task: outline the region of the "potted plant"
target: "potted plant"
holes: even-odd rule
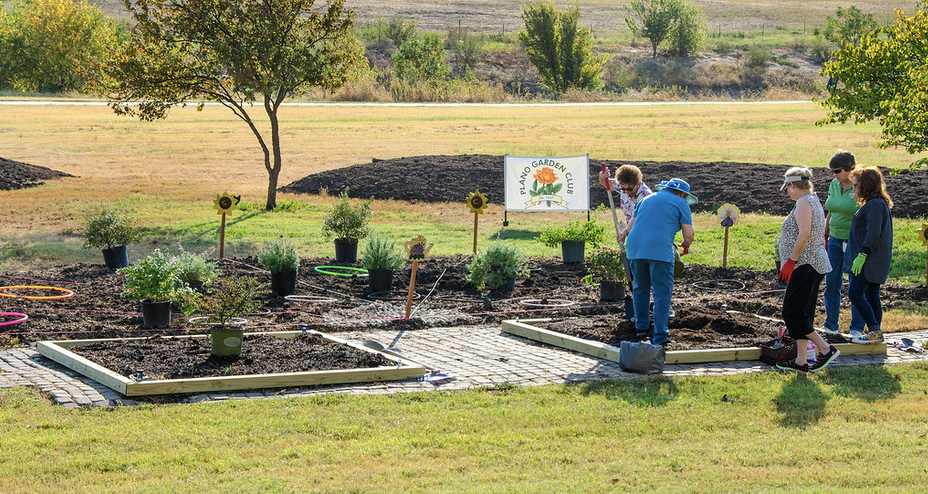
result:
[[[265,288],[255,277],[241,277],[239,278],[221,278],[210,285],[209,293],[202,297],[198,297],[196,303],[196,311],[205,315],[202,321],[210,328],[211,348],[211,354],[220,356],[240,355],[244,336],[244,316],[257,310],[261,305],[256,296]]]
[[[178,276],[180,280],[188,286],[198,291],[202,290],[204,286],[208,284],[218,276],[219,270],[215,262],[208,261],[205,255],[196,254],[181,250],[181,252],[175,259],[178,269]]]
[[[544,245],[551,247],[561,246],[563,263],[578,263],[583,261],[586,243],[593,247],[598,247],[603,241],[606,225],[598,223],[595,215],[588,220],[571,220],[565,225],[552,225],[542,231],[538,238]]]
[[[396,245],[395,241],[384,237],[372,236],[365,245],[362,254],[362,262],[364,267],[368,272],[368,280],[371,293],[388,292],[392,289],[392,284],[395,270],[405,267],[406,258],[403,253]]]
[[[625,268],[625,254],[616,248],[608,247],[600,247],[587,254],[585,263],[588,271],[582,280],[591,286],[599,284],[600,288],[600,300],[605,301],[617,301],[625,298],[626,273]]]
[[[494,242],[489,245],[483,254],[475,253],[467,267],[469,271],[467,279],[478,291],[485,287],[491,290],[513,291],[516,276],[529,276],[529,272],[523,261],[523,257],[519,249],[514,245],[504,242]]]
[[[131,217],[124,211],[114,209],[104,208],[88,216],[85,222],[85,228],[81,235],[84,239],[84,248],[97,248],[101,250],[107,267],[111,269],[118,269],[128,266],[128,261],[126,245],[137,242],[144,236],[135,223],[135,219]]]
[[[359,240],[368,236],[370,232],[369,222],[372,215],[371,206],[372,199],[364,200],[356,207],[352,206],[348,194],[348,187],[346,187],[339,196],[339,200],[329,214],[324,219],[322,231],[327,238],[334,238],[336,255],[334,259],[338,262],[353,263],[357,261],[357,249]]]
[[[269,242],[259,253],[258,258],[260,264],[271,273],[271,291],[280,296],[285,296],[294,293],[296,285],[297,275],[300,259],[297,249],[288,238],[282,237]]]
[[[120,269],[118,272],[126,276],[124,295],[141,304],[143,324],[147,328],[166,328],[170,326],[171,320],[171,302],[177,302],[187,312],[186,302],[193,292],[187,285],[180,281],[178,265],[175,258],[159,250],[155,250],[151,255],[143,259],[135,265]]]

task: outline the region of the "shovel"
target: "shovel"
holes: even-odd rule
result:
[[[373,349],[377,351],[395,356],[409,361],[422,366],[429,370],[429,374],[419,380],[430,381],[439,381],[452,378],[448,373],[441,372],[437,369],[426,364],[412,359],[403,355],[396,351],[388,349],[378,342],[371,340],[366,340],[361,343],[366,347]]]
[[[605,185],[615,228],[617,237],[621,232],[612,194],[612,186],[611,181],[607,178]],[[623,252],[622,261],[628,283],[629,289],[633,288],[633,281],[626,254],[625,256]],[[626,316],[630,319],[634,318],[633,306],[627,303],[626,304]],[[608,171],[605,163],[601,163],[602,168],[602,172],[608,174]],[[620,245],[620,247],[624,253],[624,246]]]

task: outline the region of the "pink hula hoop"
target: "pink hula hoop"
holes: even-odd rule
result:
[[[8,312],[0,312],[0,317],[5,316],[17,316],[21,318],[15,320],[7,321],[0,322],[0,326],[12,325],[13,324],[20,323],[28,319],[28,315],[20,313]]]

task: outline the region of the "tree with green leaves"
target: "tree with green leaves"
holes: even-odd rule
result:
[[[426,34],[424,35],[414,35],[406,40],[393,56],[394,72],[398,78],[413,82],[433,82],[445,79],[451,74],[451,68],[446,59],[446,52],[439,36],[434,34]]]
[[[601,87],[602,67],[606,60],[605,56],[596,58],[592,54],[592,29],[579,27],[580,9],[576,2],[563,11],[558,10],[552,2],[536,3],[532,1],[529,5],[522,3],[522,16],[526,28],[519,33],[519,39],[527,53],[529,60],[538,70],[543,80],[543,86],[552,92],[561,93],[570,88],[585,89],[597,89]]]
[[[25,92],[54,92],[81,91],[84,87],[85,82],[76,65],[112,50],[128,39],[128,31],[113,20],[106,17],[98,7],[83,0],[76,2],[72,0],[16,0],[10,4],[9,10],[0,7],[0,89],[9,89]]]
[[[628,15],[625,19],[628,26],[633,34],[649,40],[652,47],[652,58],[656,58],[658,48],[666,41],[670,43],[670,53],[682,56],[697,53],[704,36],[705,26],[701,16],[701,10],[686,0],[633,0],[627,8]]]
[[[880,26],[878,22],[874,19],[872,14],[864,14],[860,9],[855,6],[851,6],[846,9],[839,6],[836,10],[836,17],[826,16],[826,27],[820,31],[816,27],[815,34],[839,47],[844,43],[859,44],[861,37],[866,33],[872,31]]]
[[[909,16],[897,9],[897,20],[893,26],[877,28],[862,34],[858,44],[845,43],[833,53],[833,58],[824,65],[822,73],[834,82],[828,86],[829,96],[819,102],[830,111],[818,124],[878,121],[882,128],[880,148],[902,146],[912,155],[928,150],[928,0],[925,0],[913,16]],[[914,162],[913,167],[928,167],[928,156]]]
[[[278,112],[285,99],[314,87],[333,90],[345,84],[349,69],[362,55],[361,49],[350,32],[354,12],[344,7],[344,0],[331,0],[319,7],[314,0],[123,0],[136,24],[130,42],[110,59],[100,61],[86,70],[94,76],[94,90],[108,98],[115,112],[148,120],[165,118],[170,107],[188,102],[215,101],[228,108],[250,127],[263,152],[265,167],[269,177],[266,210],[274,210],[279,175],[282,167],[281,140]],[[267,120],[259,122],[249,112],[256,101],[263,110]]]

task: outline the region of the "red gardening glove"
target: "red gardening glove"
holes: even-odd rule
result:
[[[828,235],[826,235],[825,234],[824,239],[825,240],[824,245],[827,252],[828,247],[829,237]]]
[[[682,252],[679,253],[681,257],[688,254],[689,252],[689,245],[684,242],[681,242],[680,247],[682,248]]]
[[[786,283],[788,283],[794,270],[795,266],[795,261],[791,259],[788,259],[781,268],[779,275],[779,281]]]

